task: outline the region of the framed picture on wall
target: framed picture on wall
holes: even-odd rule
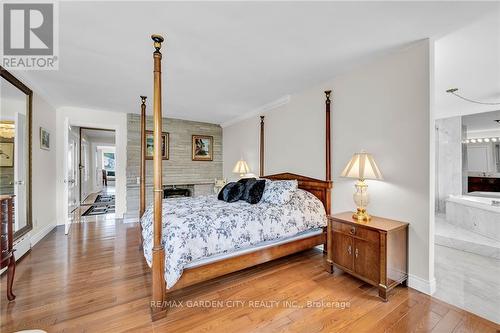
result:
[[[153,138],[153,131],[146,130],[145,135],[145,140],[146,144],[145,155],[145,159],[150,160],[154,159],[153,158],[154,147]],[[169,158],[169,133],[167,132],[162,132],[162,159],[164,160],[168,160]]]
[[[49,132],[45,129],[41,127],[40,128],[40,148],[46,150],[50,150],[50,132]]]
[[[197,135],[192,135],[192,161],[213,161],[213,136]]]
[[[0,167],[13,167],[14,165],[14,143],[12,142],[1,142],[0,145]]]

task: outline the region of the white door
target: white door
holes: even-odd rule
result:
[[[15,123],[14,152],[14,192],[15,196],[14,200],[15,222],[15,226],[14,230],[18,230],[25,226],[27,222],[26,220],[27,216],[26,207],[26,180],[27,172],[26,163],[27,159],[26,152],[26,115],[17,112]]]
[[[66,179],[65,179],[67,186],[67,214],[68,212],[67,221],[65,227],[65,232],[68,233],[71,225],[75,218],[75,211],[79,205],[78,195],[79,197],[78,182],[78,157],[77,153],[78,149],[78,138],[76,134],[71,130],[71,127],[68,127],[68,143],[66,153]]]

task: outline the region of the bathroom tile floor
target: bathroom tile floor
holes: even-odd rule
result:
[[[475,254],[436,244],[435,249],[435,273],[437,285],[436,291],[433,296],[444,301],[500,324],[500,260]]]

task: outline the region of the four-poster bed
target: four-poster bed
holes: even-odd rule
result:
[[[153,54],[154,64],[154,84],[153,107],[154,129],[154,153],[153,160],[154,194],[153,208],[145,211],[144,150],[143,144],[145,125],[145,96],[141,108],[141,158],[140,205],[141,231],[146,219],[151,219],[151,224],[145,223],[148,239],[152,244],[152,251],[148,250],[150,243],[143,245],[146,258],[152,269],[152,299],[150,304],[152,321],[166,316],[167,298],[167,293],[192,285],[247,268],[327,243],[326,216],[331,211],[330,193],[332,186],[331,176],[330,137],[330,91],[326,91],[326,180],[320,180],[290,173],[286,173],[264,176],[264,115],[260,119],[260,176],[271,181],[284,180],[290,180],[297,181],[297,186],[303,196],[312,202],[311,206],[317,205],[323,212],[310,215],[316,218],[320,215],[324,221],[321,228],[317,228],[313,232],[297,234],[293,237],[285,238],[274,243],[268,243],[248,249],[235,251],[235,253],[209,260],[202,260],[196,265],[186,265],[181,273],[167,291],[166,277],[169,272],[165,270],[165,250],[162,240],[162,236],[169,236],[175,232],[166,228],[168,220],[162,221],[162,214],[167,215],[162,209],[163,202],[161,136],[162,131],[161,86],[161,55],[160,51],[163,38],[158,35],[152,35],[155,50]],[[327,271],[332,272],[330,252],[328,250]],[[167,200],[165,208],[179,208]],[[174,246],[170,242],[166,242],[167,248]],[[194,226],[199,221],[191,221]],[[252,213],[247,203],[246,208]],[[195,200],[190,198],[181,200]],[[170,266],[166,268],[172,270]]]

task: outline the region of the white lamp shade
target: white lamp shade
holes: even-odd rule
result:
[[[245,174],[249,173],[250,169],[247,164],[246,161],[242,160],[239,160],[233,169],[233,173],[241,174]]]
[[[383,179],[382,175],[372,155],[368,153],[364,152],[355,153],[341,174],[342,177],[354,178],[359,179],[374,179],[379,180]]]

